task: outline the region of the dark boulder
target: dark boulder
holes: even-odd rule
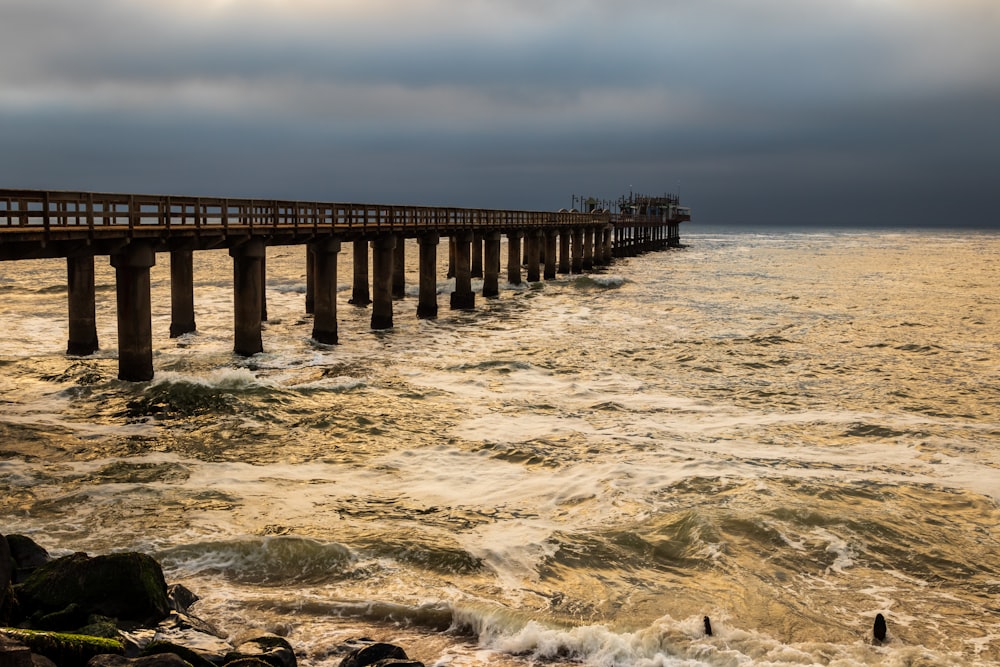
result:
[[[179,656],[193,667],[215,667],[222,664],[223,660],[221,655],[217,656],[203,653],[181,645],[168,641],[154,641],[145,647],[142,652],[142,657],[150,657],[167,654],[173,654]]]
[[[13,593],[11,587],[14,565],[6,538],[0,533],[0,625],[6,625],[10,623],[10,618],[12,611],[12,607]]]
[[[30,538],[19,534],[6,535],[6,539],[13,565],[12,581],[16,584],[22,582],[35,569],[53,560],[49,553]]]
[[[149,627],[166,617],[170,611],[166,585],[160,565],[151,557],[141,553],[129,552],[90,558],[82,552],[54,560],[35,569],[28,578],[15,589],[24,614],[32,621],[65,613],[75,618],[77,614],[83,614],[83,623],[69,623],[64,627],[74,627],[84,624],[88,615],[95,614],[115,619],[122,624]]]
[[[155,655],[135,658],[129,658],[117,655],[102,655],[94,657],[88,662],[87,667],[191,667],[193,666],[175,653],[163,653]]]
[[[31,650],[23,644],[6,636],[0,635],[0,667],[32,667],[32,657]]]
[[[286,639],[275,635],[265,635],[240,642],[233,651],[225,657],[225,665],[246,658],[252,658],[260,660],[273,667],[297,667],[297,660],[291,645]]]
[[[342,660],[339,667],[368,667],[387,660],[396,660],[409,661],[408,657],[401,647],[390,644],[376,642],[364,646],[353,651]]]

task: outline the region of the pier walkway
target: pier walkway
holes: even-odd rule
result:
[[[393,327],[393,299],[404,291],[405,239],[418,240],[420,291],[416,315],[429,318],[437,315],[437,248],[443,236],[449,239],[449,275],[456,279],[449,306],[456,310],[476,307],[471,278],[482,277],[482,297],[499,296],[501,236],[507,237],[507,283],[521,284],[523,269],[529,282],[555,278],[557,273],[581,273],[621,257],[680,245],[679,224],[690,219],[690,210],[680,206],[676,196],[630,198],[617,214],[606,210],[553,212],[80,192],[0,189],[0,261],[65,257],[67,268],[69,323],[67,354],[89,355],[98,349],[95,309],[95,256],[108,256],[116,272],[120,379],[139,382],[153,378],[150,288],[150,272],[158,252],[170,252],[171,306],[171,337],[194,331],[193,251],[227,248],[234,262],[234,352],[247,356],[263,351],[262,322],[266,320],[266,247],[282,245],[305,245],[307,273],[306,310],[314,315],[313,337],[318,343],[337,344],[337,257],[344,242],[352,245],[354,268],[351,304],[372,307],[371,325],[374,330]]]

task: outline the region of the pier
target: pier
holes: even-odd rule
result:
[[[159,252],[170,252],[171,338],[196,330],[193,288],[193,253],[200,250],[228,249],[234,269],[234,353],[247,356],[263,351],[262,322],[266,321],[266,256],[268,246],[306,245],[306,311],[313,314],[313,339],[322,344],[337,344],[337,257],[348,244],[355,258],[351,304],[371,308],[371,328],[384,330],[393,326],[393,300],[404,292],[405,239],[417,239],[420,287],[416,315],[425,318],[437,317],[437,251],[446,238],[450,276],[456,280],[449,304],[452,309],[475,309],[472,278],[482,278],[481,298],[499,297],[502,236],[507,238],[507,283],[516,284],[554,279],[557,274],[577,274],[611,263],[612,259],[680,246],[680,223],[690,220],[690,212],[675,195],[623,197],[616,212],[600,207],[555,212],[78,192],[0,189],[0,261],[49,258],[66,261],[69,317],[67,354],[85,357],[98,349],[95,309],[95,257],[107,256],[115,269],[117,298],[119,379],[142,382],[153,378],[150,273]]]

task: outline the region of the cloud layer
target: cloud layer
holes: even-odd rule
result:
[[[1,186],[162,192],[547,209],[569,205],[572,193],[612,198],[629,188],[657,192],[678,189],[704,223],[1000,224],[991,199],[1000,177],[1000,39],[1000,6],[993,0],[655,0],[366,0],[88,0],[8,0],[0,10],[0,182]]]

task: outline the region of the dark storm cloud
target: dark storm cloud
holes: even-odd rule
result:
[[[670,2],[638,0],[489,1],[175,0],[161,2],[13,0],[0,9],[0,182],[8,186],[185,192],[543,208],[566,205],[572,192],[613,197],[629,187],[655,191],[680,189],[703,222],[994,223],[991,186],[1000,179],[1000,140],[994,126],[1000,104],[999,10],[988,1],[855,0],[805,3],[791,0]],[[857,203],[851,220],[844,220],[845,200]]]

